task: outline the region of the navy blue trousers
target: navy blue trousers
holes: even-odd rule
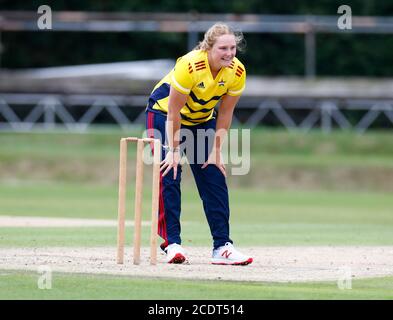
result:
[[[213,240],[213,245],[214,249],[232,241],[229,237],[229,215],[230,217],[228,190],[225,177],[215,165],[210,164],[206,168],[202,169],[203,163],[207,160],[212,144],[207,141],[213,142],[212,135],[214,136],[216,121],[217,120],[213,119],[207,122],[193,126],[181,126],[182,133],[187,132],[184,136],[181,142],[182,149],[185,153],[189,162],[203,206],[204,210],[210,229]],[[158,223],[158,234],[169,244],[176,243],[181,245],[181,227],[180,223],[181,207],[181,190],[180,186],[182,169],[179,164],[176,179],[173,179],[173,169],[163,178],[161,174],[160,187],[159,216]],[[148,136],[152,138],[160,138],[163,146],[165,145],[165,124],[167,118],[165,114],[146,111],[146,127],[148,131]],[[163,147],[162,154],[162,159],[165,158],[166,151]],[[210,133],[210,139],[203,135],[207,133]],[[188,138],[190,134],[194,135],[192,139]],[[197,138],[198,135],[205,138]]]

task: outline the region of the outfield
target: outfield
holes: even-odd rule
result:
[[[231,204],[232,238],[242,247],[270,246],[393,246],[393,207],[393,178],[393,142],[389,133],[375,133],[362,136],[339,132],[330,136],[315,132],[308,135],[278,131],[253,130],[252,136],[251,174],[244,177],[229,178]],[[98,219],[116,219],[117,201],[118,138],[123,134],[115,130],[99,131],[81,135],[51,134],[21,134],[1,133],[0,141],[0,216],[29,216]],[[0,299],[393,299],[393,277],[353,280],[352,290],[338,290],[336,282],[289,283],[244,282],[154,279],[107,275],[89,275],[57,273],[53,274],[53,290],[37,290],[37,272],[0,270]],[[116,227],[0,227],[0,248],[36,248],[52,246],[83,247],[116,246]],[[186,168],[183,192],[183,244],[190,247],[210,246],[210,234],[196,190]],[[146,182],[145,204],[149,201],[149,186]],[[132,196],[126,202],[129,209],[133,207]],[[132,233],[127,233],[127,242],[131,242]],[[131,184],[128,193],[134,192]],[[147,246],[147,235],[143,241]]]

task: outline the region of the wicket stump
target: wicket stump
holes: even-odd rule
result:
[[[117,247],[117,264],[123,264],[124,260],[125,225],[126,203],[127,169],[127,150],[128,142],[135,142],[137,146],[136,171],[135,197],[134,240],[133,247],[134,251],[133,260],[133,264],[140,264],[141,234],[142,197],[143,193],[143,152],[145,143],[150,143],[154,144],[152,193],[151,224],[150,247],[150,264],[155,265],[157,262],[157,237],[158,221],[159,199],[160,170],[161,152],[161,144],[160,139],[129,137],[120,139],[119,185],[118,206],[118,224]]]

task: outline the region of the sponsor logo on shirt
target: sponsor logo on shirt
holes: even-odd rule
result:
[[[205,89],[205,86],[203,82],[200,82],[197,86],[198,88]]]

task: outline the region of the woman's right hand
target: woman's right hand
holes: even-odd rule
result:
[[[177,149],[173,151],[167,151],[165,158],[160,164],[160,171],[163,172],[162,174],[163,178],[173,167],[173,178],[175,181],[177,174],[177,169],[181,159],[181,155],[179,150]]]

